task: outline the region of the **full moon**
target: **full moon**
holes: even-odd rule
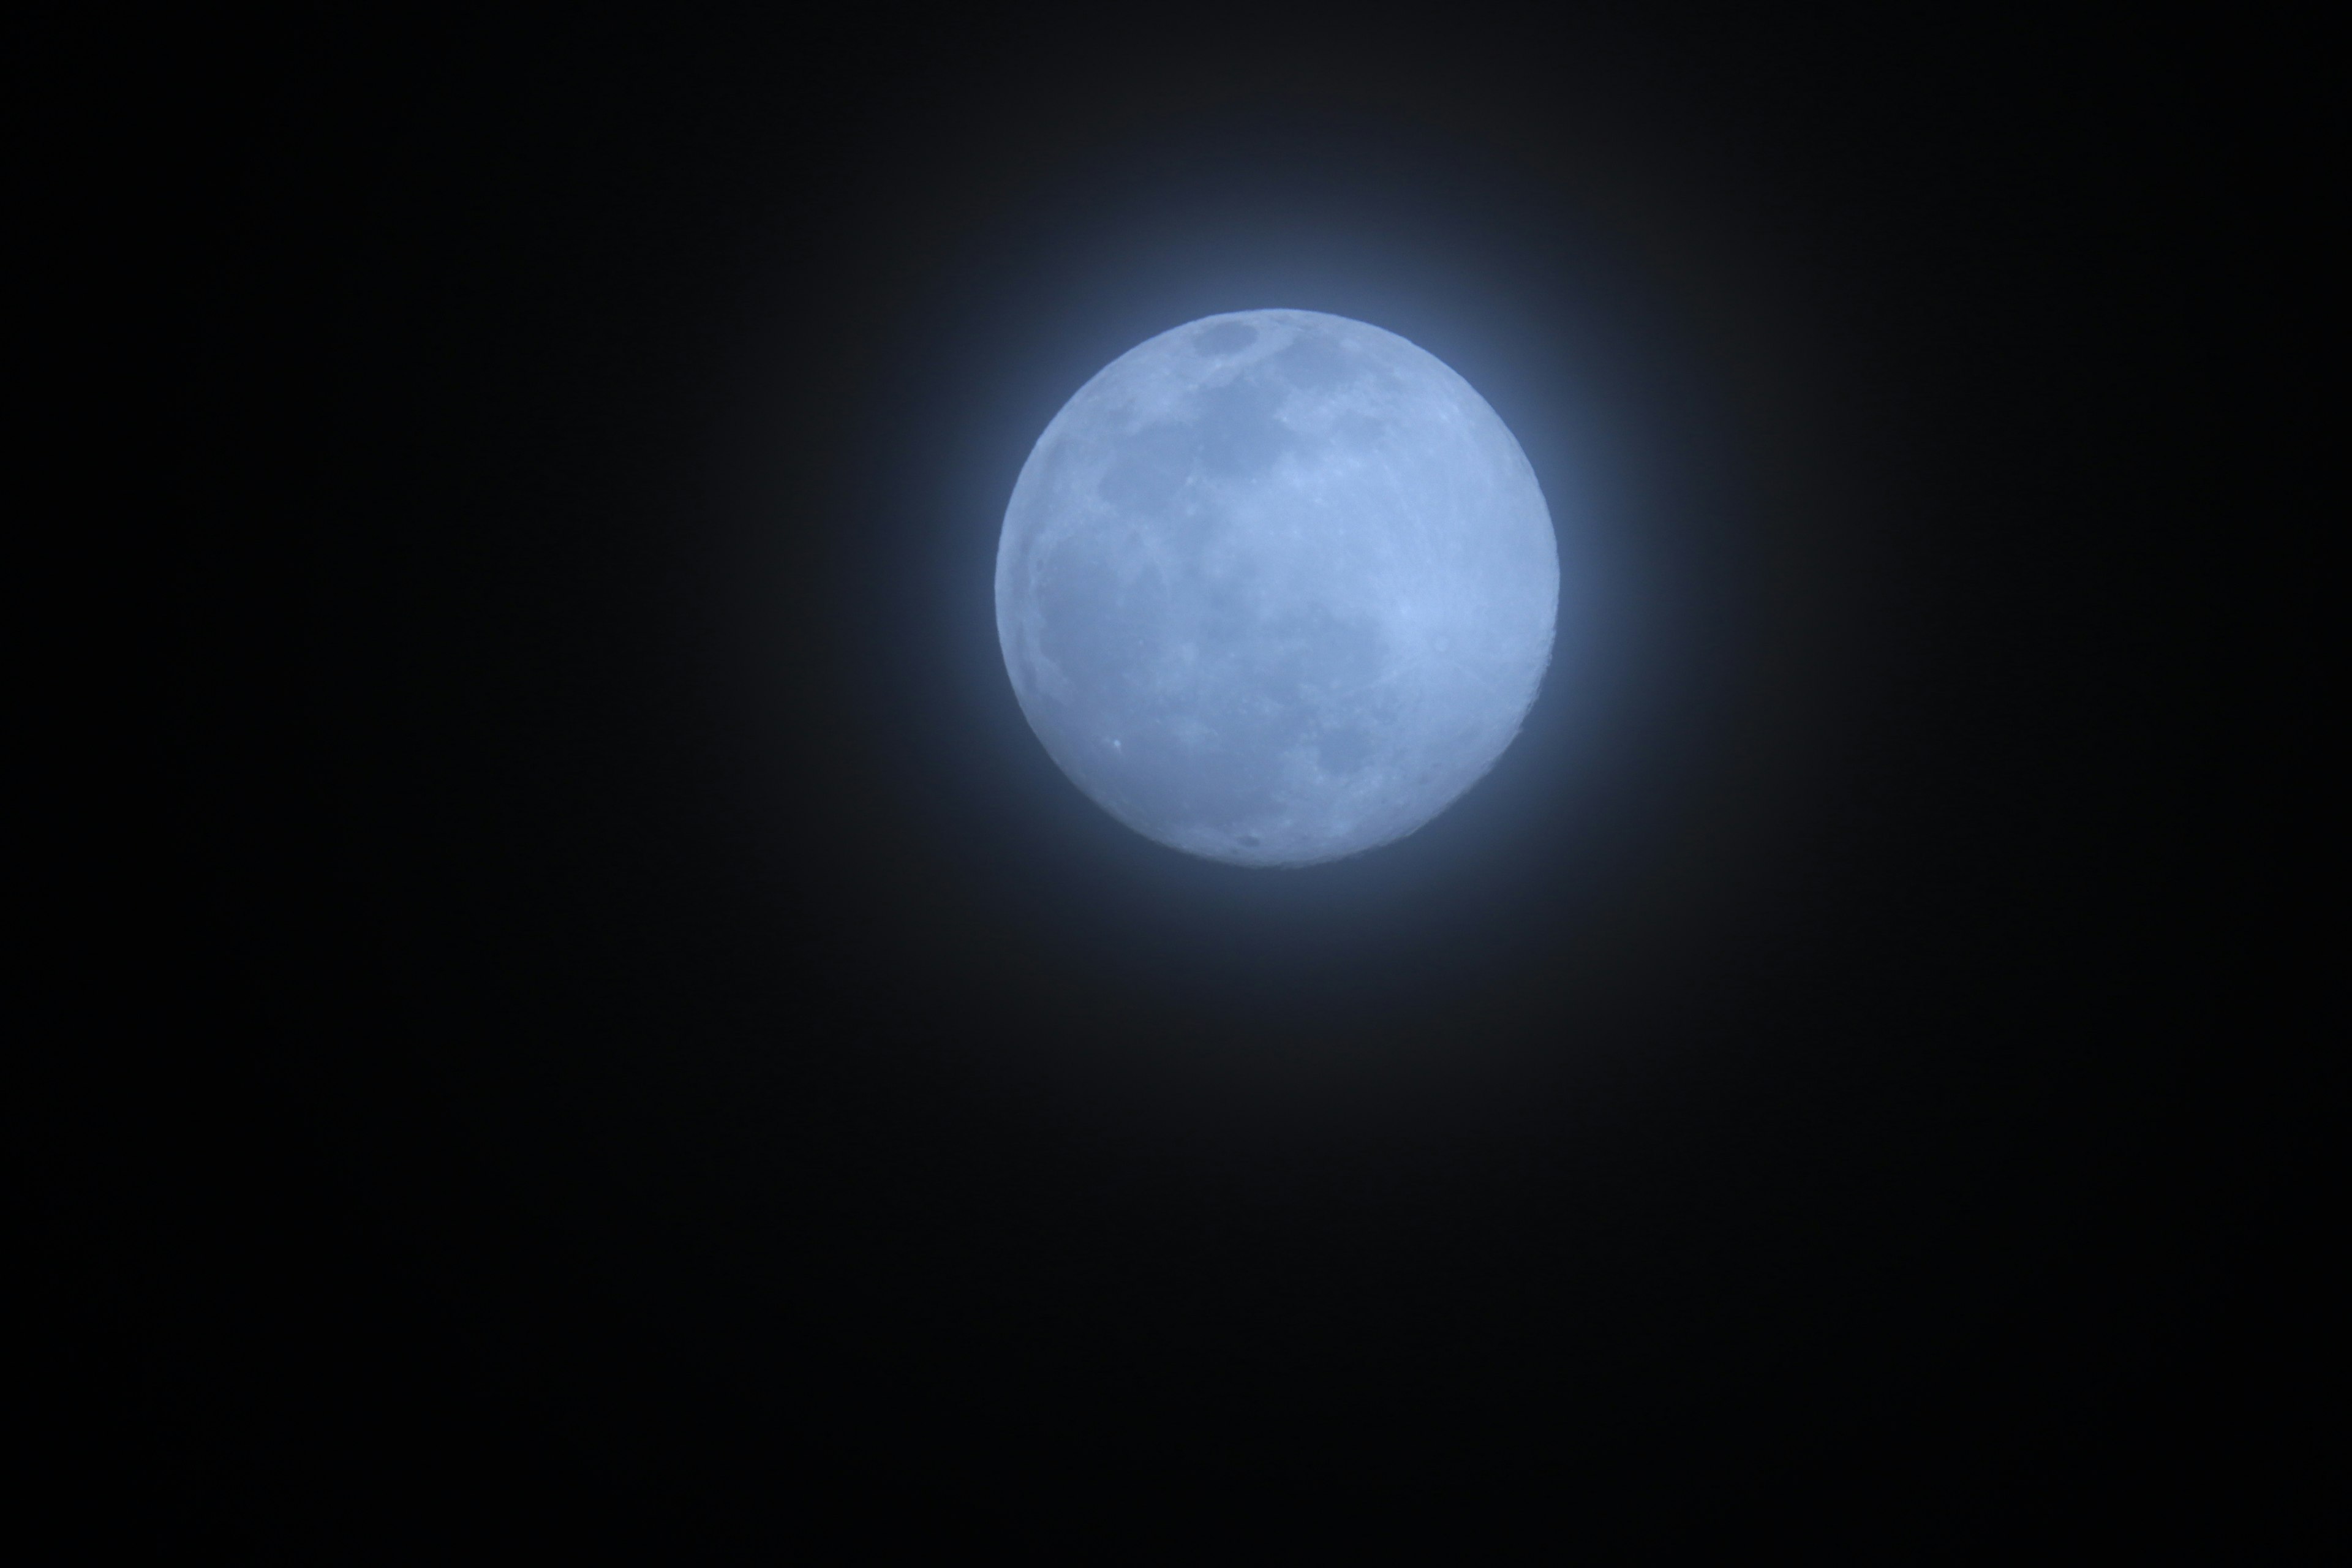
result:
[[[1266,310],[1211,316],[1154,337],[1115,360],[1072,396],[1039,437],[1018,479],[1003,524],[994,584],[998,636],[1013,685],[1032,729],[1069,779],[1113,816],[1159,844],[1214,860],[1252,867],[1301,866],[1349,856],[1402,838],[1437,816],[1490,769],[1516,735],[1550,659],[1559,593],[1558,552],[1549,515],[1530,464],[1500,417],[1462,377],[1429,353],[1381,328],[1318,311]]]

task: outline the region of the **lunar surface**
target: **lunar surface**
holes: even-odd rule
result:
[[[1433,356],[1385,330],[1331,314],[1272,309],[1209,317],[1158,336],[1121,356],[1076,393],[1040,437],[1019,478],[1003,525],[995,584],[999,640],[1021,707],[1047,752],[1079,788],[1122,823],[1175,850],[1244,866],[1298,866],[1350,855],[1403,837],[1436,816],[1488,771],[1515,736],[1549,661],[1559,591],[1558,554],[1550,519],[1530,465],[1502,420],[1465,380]]]

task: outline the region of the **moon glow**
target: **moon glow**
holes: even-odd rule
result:
[[[994,584],[998,634],[1009,675],[1027,721],[1055,763],[1092,800],[1140,835],[1183,852],[1242,866],[1300,866],[1351,855],[1403,837],[1433,818],[1486,773],[1517,734],[1550,658],[1559,595],[1559,551],[1533,468],[1502,420],[1463,378],[1429,353],[1378,327],[1316,311],[1269,310],[1211,316],[1155,337],[1119,357],[1074,395],[1042,434],[1021,472],[1003,521]]]

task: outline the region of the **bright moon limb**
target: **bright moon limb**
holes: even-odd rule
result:
[[[1515,736],[1550,658],[1559,593],[1558,552],[1549,515],[1529,463],[1500,417],[1458,374],[1408,341],[1371,325],[1315,311],[1267,310],[1212,316],[1158,336],[1122,355],[1080,389],[1048,425],[1023,468],[1003,523],[994,587],[1000,643],[1021,708],[1049,754],[1087,795],[1139,833],[1182,852],[1245,866],[1298,866],[1349,856],[1406,836],[1439,815],[1490,768]]]

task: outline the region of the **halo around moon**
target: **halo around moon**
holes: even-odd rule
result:
[[[1060,768],[1102,808],[1145,837],[1186,853],[1246,866],[1300,866],[1359,853],[1408,835],[1441,813],[1491,768],[1516,734],[1549,661],[1559,595],[1558,552],[1549,515],[1528,460],[1493,408],[1454,371],[1403,338],[1357,321],[1307,310],[1264,310],[1207,317],[1153,338],[1114,361],[1076,393],[1046,427],[1024,467],[1003,522],[995,584],[998,634],[1009,675],[1030,725]]]

